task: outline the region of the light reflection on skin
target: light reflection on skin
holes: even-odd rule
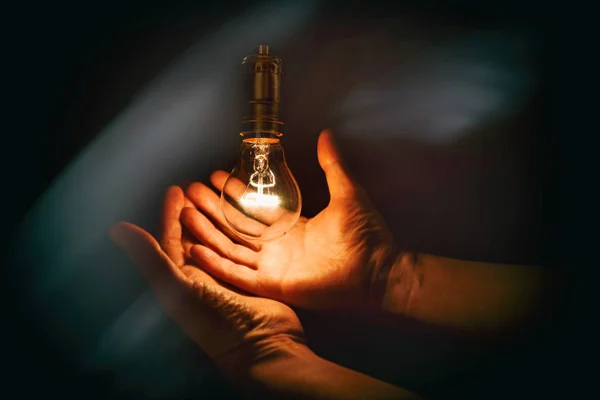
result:
[[[238,120],[231,117],[231,108],[218,109],[221,104],[231,104],[229,89],[242,55],[246,54],[259,43],[268,43],[274,48],[282,48],[299,30],[311,15],[307,3],[288,5],[276,3],[243,18],[237,19],[191,49],[135,98],[130,107],[115,119],[58,178],[31,211],[21,230],[22,241],[34,267],[26,271],[23,295],[36,304],[37,317],[57,330],[42,329],[58,336],[64,331],[75,330],[85,322],[72,317],[83,309],[86,318],[92,318],[94,303],[100,308],[107,300],[107,286],[125,278],[110,276],[98,284],[82,281],[79,277],[110,272],[109,267],[87,261],[102,248],[109,226],[115,221],[144,215],[149,199],[159,198],[177,171],[196,163],[200,149],[211,149],[201,156],[213,157],[237,142]],[[510,113],[524,101],[531,84],[528,74],[507,50],[520,51],[510,40],[495,42],[500,52],[480,53],[487,45],[485,40],[478,45],[461,42],[439,53],[435,50],[416,62],[416,70],[425,65],[434,66],[403,77],[391,76],[380,81],[364,82],[339,103],[337,112],[346,134],[364,137],[376,136],[386,130],[396,135],[411,131],[422,141],[446,143],[459,137],[474,127]],[[98,348],[90,351],[89,363],[102,362],[111,367],[129,358],[137,346],[159,329],[162,320],[152,312],[158,306],[144,295],[100,336]],[[249,194],[242,202],[249,207],[277,207],[280,199],[269,195]],[[197,127],[217,126],[225,133],[217,140]],[[501,63],[507,53],[510,61]]]
[[[175,393],[182,378],[161,378],[154,382],[133,369],[130,359],[138,359],[140,344],[151,342],[152,334],[164,328],[164,320],[146,318],[159,310],[159,305],[145,296],[113,321],[96,340],[96,346],[89,348],[89,336],[78,334],[65,336],[65,332],[80,332],[85,325],[88,333],[102,324],[98,320],[109,313],[117,300],[108,294],[114,286],[129,293],[139,292],[134,271],[125,272],[124,266],[108,255],[113,247],[108,241],[107,231],[113,222],[122,219],[136,220],[148,213],[149,199],[160,199],[172,178],[193,164],[197,169],[199,156],[208,163],[237,142],[238,119],[231,117],[234,86],[242,57],[263,42],[280,49],[304,27],[314,10],[313,2],[290,2],[267,4],[234,19],[195,45],[138,93],[129,106],[119,115],[82,151],[53,183],[28,214],[19,231],[18,261],[28,266],[18,278],[24,303],[28,304],[38,327],[60,347],[64,356],[93,369],[99,366],[120,372],[128,369],[125,380],[136,381],[150,391],[165,390],[165,397]],[[219,127],[219,140],[214,140],[214,128],[203,135],[200,127]],[[160,345],[165,346],[164,333]]]

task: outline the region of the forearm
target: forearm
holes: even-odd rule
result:
[[[262,361],[253,366],[248,377],[244,381],[242,391],[247,392],[251,397],[256,396],[261,398],[336,399],[418,399],[419,397],[407,391],[320,358],[302,344],[293,343],[279,352],[277,356]]]
[[[398,314],[424,322],[455,329],[473,331],[496,331],[511,327],[524,321],[536,317],[542,309],[552,284],[550,277],[541,267],[509,265],[465,261],[424,254],[401,253],[396,259],[387,276],[382,302],[383,312],[389,314]]]

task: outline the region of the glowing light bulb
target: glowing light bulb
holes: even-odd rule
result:
[[[283,124],[279,119],[279,106],[282,63],[280,58],[269,54],[269,46],[261,45],[257,54],[250,55],[244,58],[242,65],[246,67],[249,111],[242,121],[242,140],[240,157],[225,184],[221,196],[221,210],[230,228],[239,236],[250,241],[262,242],[278,238],[290,230],[298,220],[301,209],[301,194],[297,183],[286,163],[283,148],[280,142]]]

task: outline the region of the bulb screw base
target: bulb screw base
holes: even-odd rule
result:
[[[283,73],[283,63],[281,58],[270,54],[270,49],[268,45],[259,45],[257,53],[246,56],[242,62],[243,69],[245,76],[245,98],[247,102],[246,110],[242,122],[242,137],[255,133],[264,136],[278,137],[282,135],[283,122],[279,121],[280,90]]]

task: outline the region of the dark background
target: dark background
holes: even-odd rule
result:
[[[196,4],[192,2],[128,2],[102,2],[37,4],[6,14],[16,23],[8,38],[14,54],[7,58],[10,74],[6,76],[10,102],[15,106],[16,128],[5,132],[5,171],[10,171],[6,185],[10,212],[5,215],[6,226],[14,227],[67,164],[129,103],[133,95],[187,48],[232,16],[256,5],[248,2],[219,2],[215,4]],[[461,154],[422,147],[405,140],[394,143],[371,144],[375,155],[403,147],[403,156],[374,159],[365,167],[362,152],[366,144],[357,139],[341,139],[341,146],[358,177],[371,191],[375,203],[392,219],[405,221],[404,227],[420,223],[424,233],[436,228],[437,236],[456,238],[437,241],[414,229],[407,241],[414,248],[443,255],[492,261],[540,264],[556,268],[561,267],[560,226],[559,135],[549,123],[553,54],[552,20],[532,2],[424,1],[392,7],[367,7],[352,3],[333,3],[323,9],[321,20],[355,28],[383,21],[393,26],[395,16],[416,18],[443,29],[486,28],[517,24],[531,25],[542,32],[536,69],[542,83],[523,113],[485,128],[493,132],[485,139],[468,139],[461,148],[500,149],[499,154],[515,145],[519,150],[512,177],[520,176],[519,185],[541,191],[539,197],[525,196],[511,209],[498,208],[497,214],[481,213],[483,226],[494,227],[510,212],[529,217],[503,228],[514,234],[492,247],[476,240],[461,242],[457,223],[474,209],[461,209],[452,217],[431,211],[408,207],[394,212],[394,198],[405,193],[378,191],[385,183],[370,179],[369,170],[384,168],[399,175],[409,167],[424,170],[423,181],[461,160]],[[499,355],[482,346],[417,328],[417,334],[403,333],[403,344],[398,344],[398,334],[379,326],[355,326],[348,320],[306,314],[307,333],[315,332],[314,346],[321,354],[377,377],[443,398],[564,398],[582,388],[571,379],[576,327],[572,303],[560,304],[559,317],[543,328],[548,331]],[[21,309],[4,302],[10,323],[5,342],[9,386],[24,394],[56,394],[64,398],[143,398],[142,394],[117,389],[111,371],[83,371],[70,361]],[[394,359],[424,357],[417,350],[431,346],[441,340],[440,349],[431,350],[435,358],[451,347],[465,350],[469,360],[489,360],[474,367],[457,368],[456,374],[449,374],[450,367],[433,370],[430,382],[422,376],[402,378],[408,367],[394,366]],[[300,161],[293,153],[306,154],[312,151],[321,120],[306,124],[300,115],[288,114],[288,125],[313,132],[302,141],[289,137],[294,145],[287,148],[291,169],[298,172]],[[202,391],[197,397],[210,397],[207,393],[229,393],[213,370],[194,387]],[[318,183],[315,198],[304,206],[308,214],[316,212],[327,202],[323,184]],[[471,187],[481,178],[481,197],[497,194],[483,176],[470,175]],[[320,30],[324,43],[344,36],[343,29]],[[504,160],[494,158],[493,152],[479,155],[491,171]],[[302,187],[308,187],[317,169],[296,176]],[[417,197],[430,187],[423,183],[422,192],[408,185],[402,190],[410,191]],[[409,228],[395,227],[396,236],[407,237]],[[335,95],[321,97],[322,102],[335,101]],[[372,351],[365,340],[379,341]],[[324,325],[333,334],[319,334]],[[441,215],[447,223],[437,225]],[[207,365],[199,354],[200,364]]]

